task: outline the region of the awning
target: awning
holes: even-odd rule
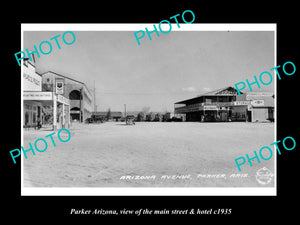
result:
[[[48,92],[30,91],[24,91],[23,94],[23,100],[40,101],[53,101],[53,92]],[[61,95],[55,95],[54,93],[54,97],[56,97],[57,102],[67,105],[70,105],[70,100]]]

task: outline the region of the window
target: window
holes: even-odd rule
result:
[[[274,109],[272,108],[268,108],[268,118],[270,119],[274,119]]]
[[[70,100],[80,100],[81,99],[81,95],[80,91],[76,90],[74,90],[70,92],[69,97]]]
[[[29,122],[29,113],[27,112],[25,112],[25,124],[26,126]]]
[[[206,98],[205,101],[207,103],[212,103],[212,99],[208,98]]]
[[[36,123],[36,112],[33,112],[32,116],[33,114],[33,117],[32,120],[33,118],[32,122],[35,123]]]

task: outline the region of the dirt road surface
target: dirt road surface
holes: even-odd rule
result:
[[[101,124],[73,124],[69,129],[71,133],[71,141],[64,143],[59,141],[57,136],[53,135],[56,147],[52,145],[50,138],[46,138],[49,146],[45,152],[36,152],[35,156],[28,152],[28,159],[23,158],[24,167],[23,171],[24,187],[261,187],[254,175],[258,170],[265,167],[274,173],[274,157],[267,161],[261,160],[260,165],[255,159],[251,168],[248,163],[242,166],[243,171],[239,172],[235,163],[235,158],[247,155],[254,156],[253,151],[258,151],[262,147],[274,142],[274,123],[231,123],[161,122],[140,122],[130,126],[123,123],[108,122]],[[31,131],[24,131],[24,138],[23,145],[26,150],[29,142],[33,143],[38,138],[43,138],[54,131]],[[274,187],[274,180],[265,186]]]

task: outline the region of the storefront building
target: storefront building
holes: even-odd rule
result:
[[[269,121],[274,122],[275,118],[274,117],[274,95],[273,93],[265,92],[251,92],[246,94],[246,99],[251,101],[251,105],[249,107],[249,111],[251,111],[251,121],[254,122],[264,122]]]
[[[235,88],[231,87],[227,87],[220,89],[203,94],[191,99],[183,100],[185,101],[176,102],[174,105],[174,110],[175,116],[183,119],[183,121],[194,121],[209,122],[218,121],[223,122],[228,121],[247,121],[251,122],[258,121],[274,121],[273,117],[274,107],[274,96],[267,100],[268,104],[264,105],[261,104],[258,106],[254,104],[258,101],[263,99],[256,99],[255,97],[247,98],[247,93],[243,93],[239,96]]]
[[[23,92],[23,101],[22,99],[23,107],[23,119],[22,123],[24,128],[28,128],[32,127],[38,129],[45,127],[50,127],[53,129],[68,128],[70,124],[70,101],[63,96],[54,92],[42,91],[42,76],[35,71],[34,61],[30,61],[25,59],[23,63],[23,84],[22,88]]]
[[[92,96],[90,92],[84,83],[68,77],[51,71],[42,74],[42,83],[43,83],[42,87],[43,91],[52,91],[57,93],[70,100],[70,120],[73,122],[84,122],[87,118],[91,117],[93,109],[93,100]]]

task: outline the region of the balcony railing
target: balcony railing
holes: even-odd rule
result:
[[[231,102],[223,102],[199,103],[189,105],[185,106],[176,107],[176,104],[175,107],[175,113],[179,114],[182,113],[192,112],[199,111],[204,109],[204,106],[212,106],[223,107],[227,107],[241,105],[249,105],[250,103],[250,101],[235,101]]]
[[[201,110],[203,108],[202,104],[204,103],[196,103],[198,104],[194,104],[185,106],[176,107],[175,105],[175,114],[185,113],[188,112],[192,112]]]
[[[234,104],[234,102],[214,102],[210,103],[203,103],[202,102],[203,106],[215,105],[215,106],[224,107],[233,106]]]

